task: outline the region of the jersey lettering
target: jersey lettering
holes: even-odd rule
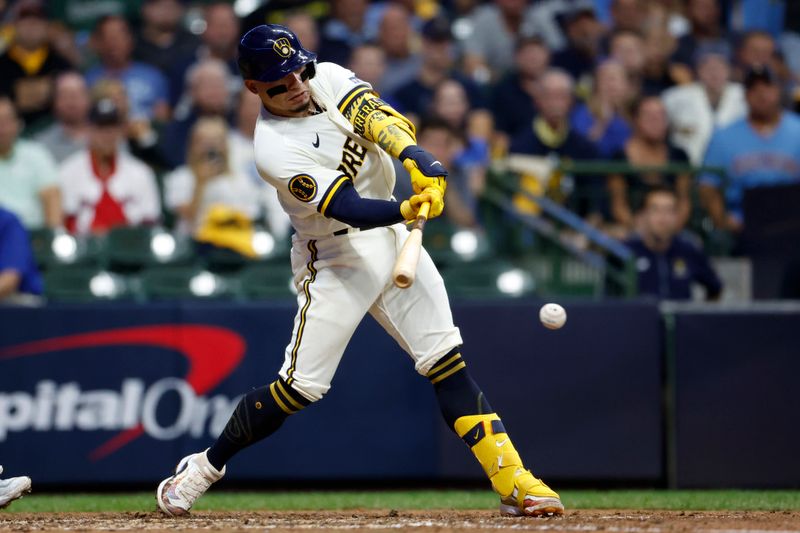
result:
[[[347,137],[343,146],[342,160],[337,170],[348,176],[352,180],[354,180],[363,162],[367,152],[367,148],[359,144],[349,137]]]

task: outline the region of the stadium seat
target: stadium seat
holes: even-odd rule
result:
[[[146,268],[141,274],[141,289],[147,300],[202,299],[232,299],[236,294],[235,282],[218,275],[196,267],[174,266],[161,266]]]
[[[293,299],[295,295],[294,287],[292,282],[293,276],[288,263],[284,264],[277,263],[269,264],[256,264],[245,267],[238,276],[240,297],[250,300],[281,299]]]
[[[56,230],[48,228],[44,228],[30,231],[30,241],[38,267],[43,270],[64,265],[70,265],[95,266],[99,264],[100,258],[100,248],[97,239],[89,237],[75,237],[62,230]]]
[[[201,248],[200,252],[203,264],[212,272],[221,273],[229,273],[239,271],[246,266],[263,263],[268,264],[289,264],[289,258],[290,246],[288,241],[277,240],[265,231],[258,231],[254,237],[254,248],[260,256],[254,258],[248,258],[233,250],[210,246]]]
[[[517,268],[503,260],[470,264],[454,265],[443,269],[441,272],[450,295],[455,298],[516,298],[535,294],[535,285],[533,277],[528,271]]]
[[[126,227],[115,227],[105,236],[104,249],[109,268],[115,271],[129,272],[156,265],[186,265],[191,263],[194,259],[193,251],[188,238],[174,235],[159,227],[145,226]]]
[[[45,296],[52,302],[93,302],[105,300],[136,300],[139,295],[135,281],[122,275],[104,271],[93,267],[63,266],[44,273]]]

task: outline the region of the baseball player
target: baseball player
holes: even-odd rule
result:
[[[461,353],[462,336],[454,325],[443,281],[426,251],[421,254],[415,283],[406,290],[392,285],[392,266],[408,234],[403,222],[414,220],[423,202],[430,202],[430,218],[442,213],[447,171],[430,154],[416,146],[414,125],[379,98],[370,85],[335,63],[315,63],[316,55],[304,49],[292,31],[278,25],[261,25],[247,32],[240,41],[238,63],[246,87],[261,98],[263,107],[254,136],[256,162],[262,178],[274,186],[295,230],[291,256],[299,308],[283,364],[274,382],[245,394],[217,441],[207,450],[182,458],[174,475],[161,482],[155,495],[161,511],[172,516],[186,515],[196,500],[225,473],[225,465],[237,452],[273,434],[289,416],[320,400],[327,392],[346,345],[365,314],[369,312],[413,359],[417,371],[431,381],[447,425],[470,447],[501,499],[501,512],[514,515],[543,516],[562,515],[564,508],[558,495],[526,469],[500,419],[470,375]],[[398,158],[410,173],[414,195],[399,203],[392,196],[395,178],[391,157]]]
[[[13,501],[22,497],[26,493],[31,492],[31,479],[26,476],[22,476],[5,479],[0,479],[0,509],[7,507]],[[3,470],[2,466],[0,466],[0,475]]]

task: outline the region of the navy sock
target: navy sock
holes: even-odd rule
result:
[[[221,470],[234,455],[243,449],[269,436],[280,427],[288,416],[307,406],[310,402],[295,391],[281,379],[267,386],[251,391],[242,398],[218,439],[210,448],[207,453],[208,460],[217,470]]]
[[[454,424],[456,420],[463,416],[492,413],[493,411],[485,396],[471,376],[457,348],[441,358],[432,368],[427,375],[433,385],[442,414],[449,428],[455,432]]]

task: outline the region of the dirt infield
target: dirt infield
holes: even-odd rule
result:
[[[368,530],[383,529],[449,532],[509,529],[572,532],[576,531],[643,532],[652,533],[682,531],[702,531],[708,533],[720,533],[726,531],[763,531],[800,532],[800,511],[708,511],[655,511],[583,510],[571,511],[563,518],[538,519],[503,517],[492,511],[393,511],[357,510],[353,511],[295,512],[198,512],[186,519],[168,519],[155,512],[123,513],[42,513],[32,514],[0,513],[0,529],[7,531],[112,531],[135,530],[160,531],[188,531],[192,530],[223,531],[269,530],[278,532],[314,529],[341,530]]]

